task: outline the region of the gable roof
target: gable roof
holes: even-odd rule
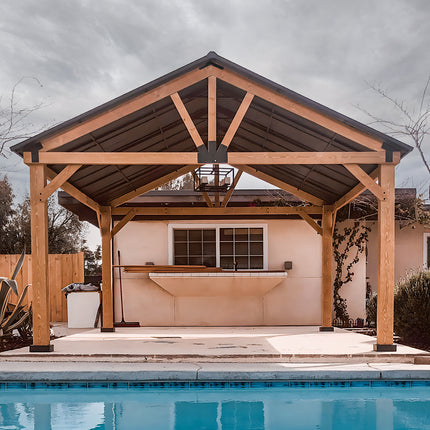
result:
[[[68,141],[53,151],[70,152],[196,152],[196,147],[170,97],[166,95],[147,105]],[[354,130],[383,142],[383,148],[389,151],[399,151],[402,157],[412,150],[410,146],[294,92],[224,58],[211,51],[206,56],[74,118],[58,125],[12,147],[13,151],[21,156],[26,151],[38,150],[43,142],[82,124],[130,103],[196,70],[202,70],[210,66],[222,71],[229,71],[245,79],[253,85],[257,85]],[[312,152],[317,151],[362,152],[370,150],[359,143],[278,105],[270,100],[255,96],[229,148],[229,152],[281,152],[285,151]],[[155,181],[159,178],[183,170],[185,165],[106,165],[102,166],[84,165],[70,178],[69,182],[96,202],[103,205]],[[357,185],[359,181],[341,165],[252,165],[249,170],[288,184],[328,203],[333,203]],[[186,85],[178,92],[203,141],[207,143],[208,125],[207,78]],[[246,92],[222,77],[217,79],[217,143],[221,142]],[[362,165],[366,173],[374,171],[377,165]],[[62,170],[62,165],[49,165],[50,169],[56,173]]]

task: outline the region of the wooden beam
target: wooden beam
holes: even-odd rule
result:
[[[321,226],[312,218],[305,212],[303,211],[299,211],[298,213],[317,233],[321,235],[323,234],[323,230]]]
[[[38,164],[59,164],[70,165],[74,164],[91,165],[178,165],[199,164],[197,158],[197,152],[40,152]],[[227,163],[231,165],[286,165],[305,164],[309,165],[320,164],[326,165],[337,164],[394,164],[394,162],[385,162],[385,153],[379,152],[229,152]],[[32,165],[31,153],[25,152],[24,157],[25,164]]]
[[[254,97],[254,95],[250,93],[246,93],[244,98],[235,115],[221,143],[222,144],[227,147],[229,146],[243,119]]]
[[[216,143],[217,137],[217,126],[216,107],[217,103],[216,90],[216,76],[209,76],[208,79],[208,141],[215,141]]]
[[[82,165],[67,165],[61,172],[55,176],[43,190],[41,196],[42,201],[46,201],[52,193],[63,185]]]
[[[48,272],[48,217],[47,202],[41,200],[40,196],[46,184],[45,173],[45,165],[30,165],[30,196],[31,218],[31,251],[33,264],[32,265],[32,294],[33,298],[32,302],[33,312],[33,344],[29,349],[33,352],[48,352],[53,350],[50,343]]]
[[[369,190],[380,200],[383,200],[385,196],[382,189],[379,185],[375,183],[375,179],[370,177],[361,167],[355,164],[345,164],[344,167],[353,175]]]
[[[101,226],[102,258],[102,303],[103,309],[102,326],[101,331],[114,332],[113,319],[113,306],[112,283],[112,264],[111,241],[111,206],[101,206],[100,211]]]
[[[191,137],[196,147],[201,147],[199,146],[205,145],[197,129],[180,97],[178,93],[175,93],[170,96],[173,102]]]
[[[322,206],[325,201],[304,191],[298,189],[282,181],[272,177],[269,175],[259,171],[253,168],[253,167],[241,165],[242,166],[234,166],[232,167],[236,167],[251,175],[255,177],[271,184],[285,191],[286,191],[303,200],[311,203],[318,206]]]
[[[209,72],[218,78],[240,88],[293,113],[302,117],[338,134],[362,145],[372,150],[378,151],[382,151],[382,139],[376,138],[345,124],[338,120],[334,119],[330,116],[317,111],[294,100],[285,95],[268,88],[225,68],[221,69],[213,66],[208,66]]]
[[[239,170],[236,174],[233,182],[230,188],[227,192],[221,204],[221,207],[226,207],[234,191],[243,172],[243,170]]]
[[[333,212],[333,206],[323,205],[322,226],[322,293],[321,297],[322,315],[322,329],[332,328],[333,293],[333,282],[332,278],[333,262],[332,228],[334,210]]]
[[[49,151],[58,148],[67,143],[113,122],[154,103],[196,83],[208,77],[210,73],[208,68],[203,68],[189,72],[160,86],[154,88],[129,100],[109,109],[108,111],[70,127],[69,129],[42,140],[43,151]]]
[[[319,206],[289,207],[259,206],[261,207],[176,207],[135,207],[135,216],[196,216],[200,216],[245,215],[269,216],[272,215],[300,215],[301,213],[312,214],[321,214],[323,209]],[[116,216],[121,215],[126,215],[129,211],[131,207],[119,207],[112,209],[112,215]]]
[[[380,174],[379,183],[385,194],[385,199],[379,200],[378,205],[378,275],[377,298],[377,344],[373,346],[375,350],[386,350],[386,348],[393,348],[390,350],[395,350],[393,344],[394,288],[394,269],[395,253],[394,249],[395,231],[395,170],[394,166],[380,166]]]
[[[119,206],[125,203],[138,196],[156,188],[166,183],[190,172],[195,170],[199,165],[192,165],[183,167],[157,179],[132,191],[127,193],[120,197],[114,199],[109,202],[109,206],[115,207]]]
[[[80,202],[94,210],[96,212],[100,212],[100,205],[85,194],[72,185],[65,181],[61,186],[62,189]],[[56,176],[55,172],[48,168],[46,170],[46,175],[48,178],[53,180]]]
[[[112,228],[111,233],[111,237],[113,238],[127,223],[133,219],[136,213],[135,207],[129,210],[129,212]]]
[[[361,183],[360,183],[342,197],[337,201],[334,204],[334,210],[337,211],[349,203],[361,194],[366,188],[366,186]],[[378,177],[379,171],[379,167],[375,169],[368,175],[371,179],[375,179]]]
[[[252,164],[284,165],[307,164],[314,165],[316,164],[321,165],[344,164],[348,163],[359,164],[392,164],[395,162],[385,162],[385,152],[228,152],[228,163],[238,165],[243,164],[254,165]]]
[[[199,164],[197,160],[197,152],[39,152],[39,164],[62,164],[67,165],[72,164],[95,165],[191,165]],[[24,153],[24,162],[29,165],[32,164],[29,153]]]

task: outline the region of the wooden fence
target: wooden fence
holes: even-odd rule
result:
[[[84,252],[74,254],[50,254],[48,257],[48,280],[50,304],[50,321],[67,321],[67,305],[64,293],[60,290],[65,286],[73,282],[84,282]],[[32,259],[30,255],[26,255],[23,266],[17,278],[20,293],[27,284],[31,284],[31,271]],[[10,276],[20,255],[0,255],[0,276]],[[30,286],[29,290],[28,299],[24,303],[28,304],[32,299],[32,290]],[[17,297],[12,293],[10,302],[16,303]]]

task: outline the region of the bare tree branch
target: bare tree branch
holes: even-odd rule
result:
[[[423,146],[425,138],[430,134],[430,126],[429,122],[430,116],[430,102],[425,103],[428,98],[428,91],[430,84],[430,75],[429,75],[419,101],[419,109],[416,111],[407,107],[405,102],[396,99],[390,96],[385,89],[368,82],[366,84],[380,96],[391,104],[401,115],[401,121],[390,120],[378,117],[360,106],[356,105],[356,107],[372,119],[371,125],[379,125],[385,128],[386,133],[395,136],[406,136],[412,139],[415,147],[419,153],[422,161],[430,176],[430,165],[426,158]]]
[[[39,80],[35,77],[24,76],[15,83],[11,91],[8,102],[4,105],[2,96],[0,99],[0,155],[7,158],[8,147],[13,141],[23,140],[40,131],[45,127],[39,128],[35,127],[29,120],[30,115],[44,106],[42,102],[29,107],[20,107],[17,97],[17,90],[19,86],[24,80],[29,79],[35,81],[40,87],[44,87]]]

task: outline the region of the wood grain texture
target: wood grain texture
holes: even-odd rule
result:
[[[102,251],[102,298],[103,308],[102,329],[113,329],[113,307],[112,284],[112,256],[111,251],[112,247],[111,238],[111,206],[102,206],[100,211],[101,225]]]
[[[45,172],[45,165],[30,165],[30,196],[31,218],[31,236],[33,265],[32,266],[33,304],[33,345],[41,345],[45,346],[50,345],[49,306],[48,277],[48,221],[47,202],[41,200],[40,196],[46,185]]]
[[[230,207],[157,207],[153,208],[149,207],[135,207],[135,216],[196,216],[194,217],[203,216],[241,215],[257,215],[263,217],[269,215],[297,215],[302,213],[313,214],[321,214],[323,209],[319,206],[291,207],[236,207]],[[119,215],[124,216],[130,211],[130,207],[120,207],[112,209],[112,215]]]
[[[369,190],[380,200],[384,199],[384,195],[383,191],[380,186],[376,184],[375,179],[370,176],[359,166],[355,164],[345,164],[344,167],[353,175]]]
[[[395,234],[395,170],[394,166],[380,166],[380,185],[385,194],[385,199],[379,200],[378,207],[378,276],[377,299],[377,345],[391,345],[393,341],[394,294],[394,280]]]
[[[333,297],[333,277],[332,273],[333,267],[333,256],[332,233],[332,228],[334,220],[334,212],[332,206],[323,206],[322,225],[322,292],[321,296],[322,314],[322,327],[332,327]]]

